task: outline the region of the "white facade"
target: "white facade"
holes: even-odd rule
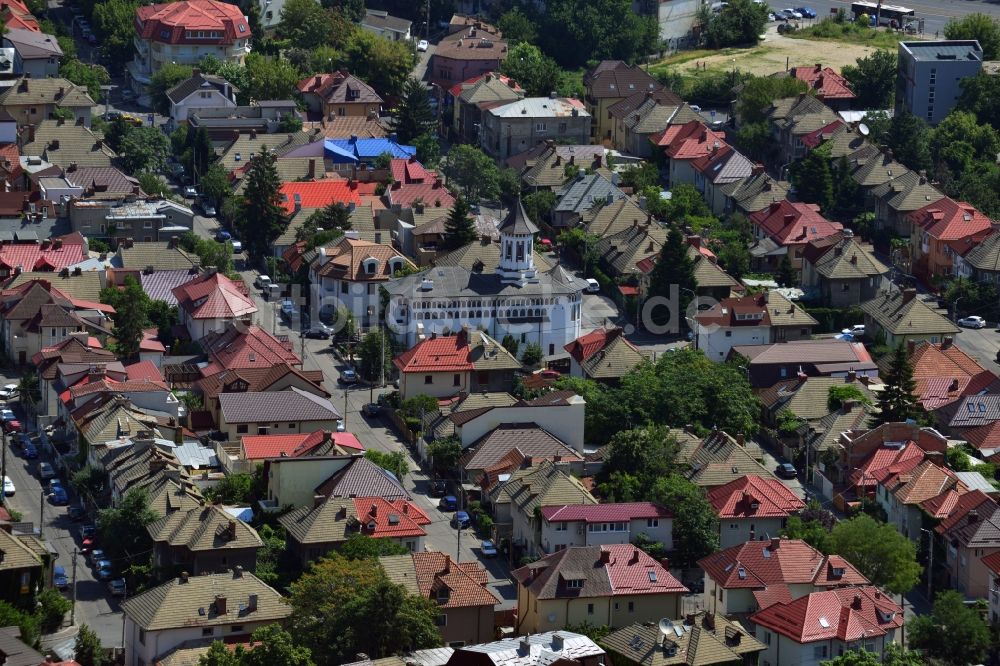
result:
[[[696,339],[696,348],[702,351],[708,359],[719,362],[724,362],[733,346],[746,345],[761,345],[770,343],[770,326],[721,327],[714,325],[702,325],[696,323],[697,334]]]
[[[655,17],[658,23],[660,39],[666,42],[666,46],[669,51],[675,51],[688,46],[699,9],[703,3],[699,0],[659,0],[655,3],[656,9]],[[640,1],[633,4],[640,5]]]
[[[242,64],[250,50],[250,39],[237,39],[231,44],[172,44],[143,39],[136,34],[133,38],[135,57],[127,64],[127,70],[133,90],[138,93],[145,93],[145,87],[149,84],[152,76],[165,65],[170,64],[197,66],[204,57],[212,55],[224,63]]]
[[[648,518],[619,522],[600,522],[588,523],[583,521],[563,522],[550,522],[542,517],[539,548],[545,553],[549,554],[568,547],[622,544],[634,543],[639,534],[645,534],[654,541],[663,543],[667,551],[673,550],[672,529],[672,518]]]
[[[756,639],[765,645],[766,649],[760,653],[758,663],[764,666],[818,666],[848,652],[863,649],[881,656],[887,646],[895,641],[896,629],[887,629],[887,635],[856,642],[847,643],[836,639],[825,640],[806,643],[799,643],[783,635],[760,626],[755,626]]]
[[[143,631],[126,615],[125,624],[126,666],[151,666],[168,653],[188,641],[221,640],[242,636],[249,640],[249,636],[258,628],[274,623],[273,620],[262,622],[243,622],[234,614],[232,625],[208,627],[195,626],[155,631]]]
[[[257,0],[260,10],[260,23],[265,30],[273,29],[277,27],[281,20],[281,11],[285,5],[285,0]]]
[[[456,425],[456,434],[459,438],[464,449],[500,425],[506,423],[534,423],[577,451],[583,453],[583,432],[586,403],[582,396],[576,395],[568,399],[570,404],[541,407],[524,406],[496,407],[475,418],[460,425]]]
[[[1000,623],[1000,577],[994,571],[989,571],[989,621],[993,624]]]
[[[751,540],[768,541],[773,537],[779,536],[786,522],[786,518],[763,518],[745,519],[721,518],[719,522],[720,532],[720,549],[723,549],[743,544]]]
[[[237,105],[235,99],[227,97],[214,87],[206,86],[177,103],[171,103],[171,118],[175,124],[186,122],[190,115],[207,110],[216,111],[226,109],[235,109]]]

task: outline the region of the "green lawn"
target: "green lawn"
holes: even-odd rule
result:
[[[824,19],[816,25],[785,34],[789,38],[851,43],[878,48],[896,49],[900,41],[910,41],[924,38],[916,35],[909,35],[893,31],[881,29],[877,30],[854,23],[838,23],[830,19]]]

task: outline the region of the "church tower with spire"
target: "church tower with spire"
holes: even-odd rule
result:
[[[499,227],[501,257],[496,271],[503,283],[523,285],[529,282],[537,282],[536,271],[533,259],[533,238],[538,229],[526,214],[519,196]]]

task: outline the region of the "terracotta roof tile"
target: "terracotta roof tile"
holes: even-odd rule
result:
[[[172,292],[178,303],[178,307],[184,310],[191,319],[235,319],[245,317],[258,311],[253,299],[249,296],[247,287],[242,280],[237,283],[220,273],[216,272],[207,275],[196,277],[192,280],[173,289]]]
[[[751,621],[790,638],[801,644],[824,640],[838,639],[845,642],[853,642],[884,635],[904,624],[903,611],[889,596],[870,586],[860,587],[817,592],[801,597],[787,604],[775,604],[753,615]]]
[[[633,520],[667,518],[673,518],[673,513],[664,507],[652,502],[625,502],[590,505],[571,505],[545,506],[541,508],[542,517],[549,522],[620,522]]]
[[[739,588],[759,589],[775,585],[810,584],[830,587],[868,584],[868,580],[849,563],[838,556],[825,556],[804,541],[774,538],[770,541],[752,541],[725,549],[702,559],[698,563],[709,577],[726,589]],[[838,578],[835,568],[844,570]]]
[[[720,518],[745,518],[786,517],[804,508],[804,502],[779,480],[750,475],[742,477],[709,492],[707,498]]]

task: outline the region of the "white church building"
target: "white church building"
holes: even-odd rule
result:
[[[537,229],[518,200],[499,227],[502,255],[495,273],[486,273],[455,266],[434,267],[420,273],[393,280],[385,288],[390,297],[387,324],[408,348],[433,334],[445,335],[459,331],[466,324],[471,328],[481,328],[497,341],[509,334],[522,343],[537,343],[545,355],[554,355],[580,336],[585,282],[557,265],[548,272],[537,272],[533,259],[533,239]]]

